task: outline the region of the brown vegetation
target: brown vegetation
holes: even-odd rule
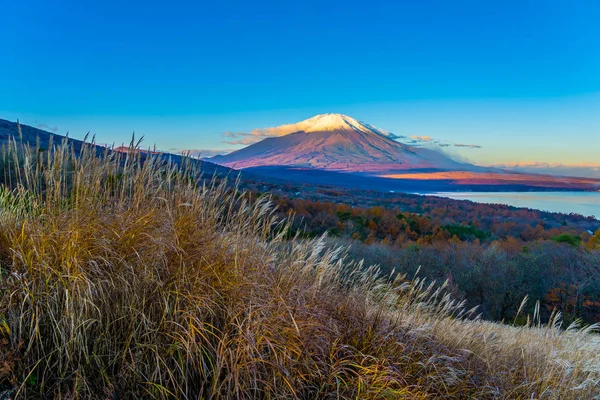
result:
[[[341,249],[327,249],[322,238],[285,240],[287,229],[275,220],[267,198],[248,203],[245,196],[222,185],[197,184],[189,164],[177,167],[149,158],[142,164],[139,153],[97,155],[84,149],[79,158],[65,145],[44,151],[21,149],[14,145],[2,154],[7,183],[0,197],[0,394],[12,398],[304,398],[407,398],[590,398],[598,393],[598,344],[588,330],[561,329],[558,314],[545,326],[536,312],[525,326],[515,327],[469,319],[471,314],[442,290],[419,280],[377,278],[378,272],[344,261]]]
[[[465,299],[470,307],[479,305],[484,318],[497,321],[510,320],[517,314],[522,299],[527,295],[542,304],[542,316],[547,318],[555,308],[563,313],[563,317],[570,322],[580,318],[590,323],[600,322],[600,252],[596,251],[600,234],[591,235],[581,226],[589,222],[583,217],[547,214],[543,216],[535,211],[453,201],[438,206],[409,201],[388,203],[388,206],[361,207],[325,201],[314,201],[281,197],[277,199],[280,217],[291,216],[291,235],[298,232],[306,237],[317,237],[326,232],[339,244],[341,238],[354,239],[345,243],[352,246],[351,255],[357,259],[365,259],[368,264],[378,264],[386,276],[394,270],[411,275],[419,269],[422,276],[440,281],[450,280],[450,289],[456,298]],[[560,301],[548,301],[550,293],[564,292],[568,287],[576,288],[573,294],[562,296]],[[530,304],[526,311],[533,312],[534,305]]]

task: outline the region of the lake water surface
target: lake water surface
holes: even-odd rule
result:
[[[459,200],[469,200],[480,203],[493,203],[504,204],[519,207],[524,207],[553,212],[581,214],[585,216],[595,216],[600,220],[600,192],[440,192],[427,194]]]

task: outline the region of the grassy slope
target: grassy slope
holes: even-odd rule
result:
[[[600,393],[597,383],[600,376],[597,339],[586,331],[560,330],[556,319],[547,326],[535,321],[528,327],[513,327],[474,320],[443,292],[418,280],[377,281],[372,272],[342,259],[343,251],[324,248],[322,240],[285,242],[276,228],[267,199],[249,205],[241,194],[216,185],[197,187],[187,166],[174,167],[152,159],[141,165],[132,153],[125,164],[112,155],[83,150],[78,158],[66,145],[51,151],[20,154],[21,168],[13,169],[14,190],[3,189],[0,194],[0,397],[111,398],[386,398],[589,398]],[[16,150],[4,152],[5,169],[9,169]]]
[[[105,146],[99,145],[87,144],[83,141],[42,130],[34,127],[5,120],[0,118],[0,145],[7,146],[14,137],[19,138],[19,141],[33,147],[37,146],[42,149],[47,149],[67,139],[70,146],[72,146],[76,155],[79,155],[83,148],[87,145],[89,151],[91,150],[101,154],[106,150]],[[193,159],[191,162],[199,165],[198,166],[206,176],[221,175],[238,175],[240,172],[202,160]],[[164,160],[168,160],[176,164],[181,163],[184,158],[179,154],[161,153],[160,155]],[[146,148],[142,147],[143,137],[138,140],[139,151],[152,151],[152,148]],[[141,154],[142,160],[146,155]],[[120,146],[117,142],[116,146]]]

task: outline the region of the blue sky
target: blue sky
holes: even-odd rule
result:
[[[600,4],[597,0],[565,1],[360,1],[249,2],[147,1],[23,1],[3,3],[0,39],[4,56],[0,65],[0,117],[40,126],[81,138],[89,130],[102,142],[126,142],[134,131],[162,149],[230,149],[222,134],[227,131],[237,132],[295,122],[319,113],[341,112],[400,135],[430,136],[446,142],[477,144],[479,149],[452,148],[454,156],[485,164],[525,161],[557,163],[600,163]]]

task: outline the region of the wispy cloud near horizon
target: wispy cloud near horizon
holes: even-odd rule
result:
[[[421,142],[432,142],[434,139],[432,137],[428,136],[422,136],[412,135],[409,137],[413,140]]]
[[[170,148],[169,151],[170,153],[179,154],[183,154],[181,153],[188,154],[193,157],[201,157],[203,158],[208,157],[212,157],[218,155],[224,155],[236,150],[232,149],[188,149],[174,148]]]
[[[455,143],[434,138],[430,136],[426,135],[412,135],[408,137],[398,137],[399,141],[405,144],[412,146],[419,147],[423,146],[428,147],[439,147],[441,152],[443,148],[454,147],[468,149],[479,149],[484,147],[482,145],[474,144]]]
[[[564,176],[571,176],[593,178],[600,178],[600,163],[592,163],[588,162],[567,164],[564,163],[548,162],[528,161],[526,162],[515,162],[497,163],[484,166],[499,168],[521,172],[537,173]]]
[[[222,143],[233,145],[244,145],[244,146],[253,144],[258,142],[264,139],[269,136],[260,135],[259,133],[253,134],[256,130],[249,133],[243,132],[225,132],[221,135],[227,140],[223,140]]]
[[[231,145],[250,145],[258,142],[266,138],[273,137],[278,137],[299,131],[298,124],[287,124],[276,127],[264,128],[258,128],[248,132],[226,132],[221,136],[228,138],[222,142]]]

